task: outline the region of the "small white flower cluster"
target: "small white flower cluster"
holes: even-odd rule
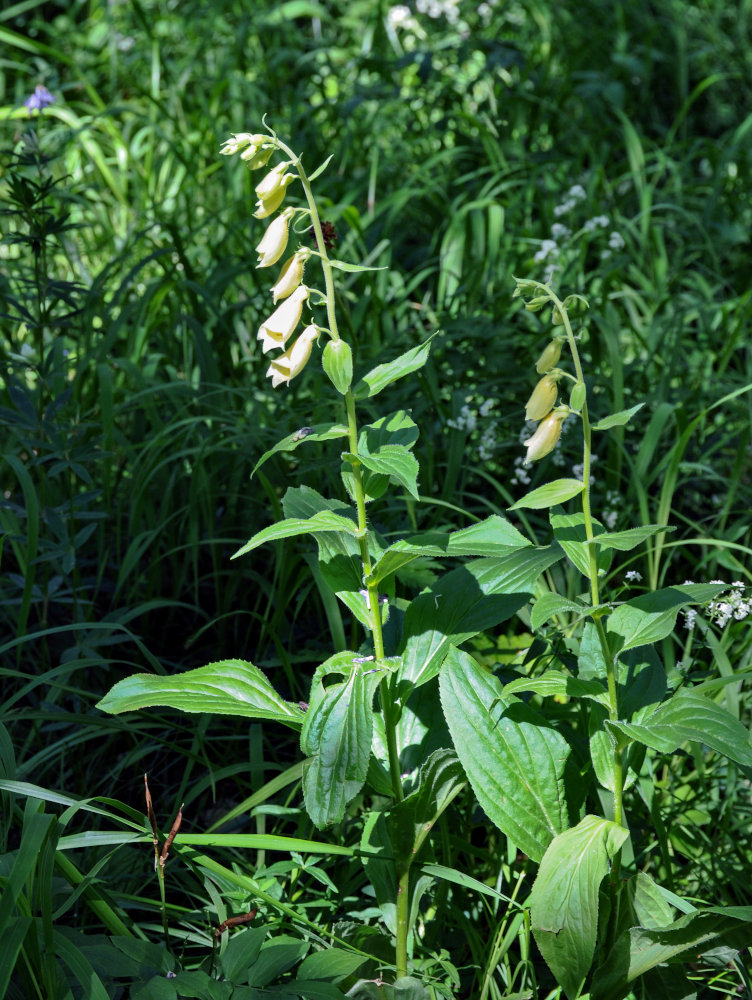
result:
[[[570,212],[582,201],[586,199],[586,193],[584,187],[578,184],[571,186],[564,200],[554,207],[554,215],[558,218]]]
[[[635,582],[640,582],[642,579],[642,575],[639,571],[635,570],[630,570],[625,573],[625,581],[630,583]]]
[[[471,434],[479,427],[479,418],[484,420],[488,418],[495,402],[489,399],[483,401],[476,411],[471,405],[473,397],[467,397],[457,417],[447,420],[447,426],[453,429]],[[498,446],[498,421],[492,420],[483,427],[478,447],[478,457],[483,461],[487,461],[492,458]]]
[[[434,19],[444,16],[450,24],[456,23],[459,19],[459,0],[416,0],[415,6],[418,12]]]
[[[573,478],[583,481],[584,469],[584,463],[576,463],[572,468],[572,472]],[[591,461],[591,467],[598,459],[597,455],[591,454],[590,463]],[[591,486],[595,481],[595,476],[591,474],[589,478]]]
[[[708,607],[709,614],[717,626],[722,628],[733,619],[739,621],[743,620],[752,614],[752,598],[744,599],[745,585],[743,581],[734,581],[731,585],[731,591],[722,598],[717,600],[711,601]],[[716,583],[723,583],[723,581],[710,581]]]
[[[708,615],[712,622],[720,628],[724,627],[732,620],[741,621],[752,615],[752,598],[744,598],[746,586],[743,581],[734,581],[729,585],[721,580],[712,580],[711,583],[731,587],[730,592],[720,598],[710,601],[707,607]],[[683,609],[686,629],[691,631],[694,627],[697,616],[697,610],[693,608]],[[692,580],[685,580],[683,584],[693,584]]]
[[[600,519],[608,530],[614,530],[621,512],[622,496],[618,490],[607,490],[603,506],[600,512]]]

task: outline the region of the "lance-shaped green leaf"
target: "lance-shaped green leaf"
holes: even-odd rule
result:
[[[361,452],[358,457],[363,466],[378,475],[388,476],[390,480],[404,487],[415,499],[419,499],[417,484],[417,478],[419,470],[419,463],[413,454],[402,445],[384,444],[373,454]]]
[[[362,565],[359,543],[354,534],[342,532],[314,532],[318,547],[318,556],[321,575],[327,585],[336,595],[367,628],[372,627],[372,619],[362,578]],[[288,489],[283,500],[283,511],[288,518],[311,519],[324,512],[333,512],[340,515],[351,508],[340,501],[325,498],[312,488],[304,486]],[[368,539],[373,561],[379,558],[381,551],[373,532],[369,532]],[[387,596],[391,596],[393,588],[387,588]]]
[[[159,706],[164,706],[186,712],[242,716],[247,718],[276,720],[298,730],[302,725],[304,716],[299,707],[283,700],[277,693],[265,675],[252,663],[238,659],[231,659],[216,662],[172,676],[156,675],[135,675],[118,682],[95,707],[112,714]]]
[[[427,341],[401,355],[389,363],[379,365],[373,369],[358,382],[354,390],[355,399],[362,399],[375,396],[391,383],[423,367],[428,359],[431,339],[437,335],[434,333]]]
[[[403,870],[409,867],[438,818],[464,787],[466,783],[465,774],[455,751],[447,749],[439,749],[430,755],[421,769],[417,788],[393,809],[391,815],[392,840],[397,860]]]
[[[606,706],[609,704],[607,691],[602,681],[591,679],[583,679],[551,669],[540,676],[530,678],[522,677],[505,684],[503,689],[505,697],[515,694],[532,692],[545,697],[557,697],[588,698]]]
[[[377,583],[417,558],[424,557],[432,558],[472,556],[499,556],[508,554],[515,549],[528,547],[532,544],[508,521],[500,515],[492,515],[484,520],[459,531],[452,532],[430,531],[398,541],[389,546],[374,566],[369,582]]]
[[[629,551],[646,539],[656,534],[675,530],[674,526],[658,525],[647,525],[616,532],[604,532],[598,533],[596,539],[591,544],[595,544],[600,548],[606,548],[617,549],[621,551]]]
[[[273,541],[305,534],[314,534],[322,532],[333,532],[344,533],[356,538],[358,533],[357,525],[351,517],[341,515],[331,510],[324,510],[316,513],[309,518],[303,519],[290,518],[269,526],[257,533],[230,558],[237,558],[267,542]]]
[[[531,624],[534,630],[538,629],[551,618],[560,614],[573,614],[579,619],[586,615],[592,614],[596,609],[552,592],[547,592],[537,599],[531,613]]]
[[[600,885],[608,870],[610,862],[628,836],[627,830],[611,821],[588,814],[573,828],[556,836],[548,846],[530,895],[531,923],[536,942],[546,962],[559,983],[570,998],[576,997],[589,970],[594,956],[598,921],[598,897]]]
[[[306,809],[313,823],[319,828],[342,820],[347,803],[360,791],[366,779],[373,735],[373,693],[381,677],[380,669],[353,652],[345,651],[332,657],[316,669],[312,682],[309,706],[301,734],[301,749],[311,759],[305,764],[303,787]],[[344,681],[328,682],[331,675],[345,675]]]
[[[681,586],[662,589],[635,598],[618,607],[607,620],[607,632],[619,639],[622,652],[631,648],[658,642],[672,633],[679,610],[687,606],[706,603],[713,599],[726,588],[715,584],[686,584]]]
[[[311,426],[303,426],[290,434],[264,453],[255,465],[251,474],[251,478],[265,462],[276,453],[293,451],[305,442],[320,442],[347,436],[348,430],[346,425],[335,423],[324,423]]]
[[[575,567],[585,576],[589,578],[591,572],[590,561],[591,553],[587,543],[584,513],[580,512],[571,514],[552,512],[550,516],[550,520],[556,540],[560,544]],[[613,557],[611,551],[596,551],[596,563],[599,576],[607,572],[610,567]],[[597,539],[605,530],[598,520],[592,519],[593,532]]]
[[[584,487],[583,481],[575,479],[559,479],[546,484],[531,491],[507,509],[512,510],[525,508],[530,509],[545,509],[565,502],[580,494]]]
[[[626,424],[631,418],[635,414],[644,406],[644,402],[630,408],[607,416],[597,421],[592,427],[593,430],[606,430],[615,426],[620,426]]]
[[[531,546],[516,550],[499,559],[479,559],[444,575],[412,601],[405,614],[403,626],[403,678],[416,687],[436,675],[449,648],[467,640],[481,631],[508,619],[532,598],[538,576],[561,557],[560,550],[549,547],[541,548]]]
[[[652,713],[638,722],[607,722],[610,728],[661,753],[672,753],[686,742],[700,743],[747,768],[752,768],[752,746],[747,728],[725,709],[711,700],[691,690],[680,690],[668,701],[661,705]]]
[[[570,749],[564,738],[530,707],[514,699],[505,699],[499,681],[466,653],[452,647],[445,661],[439,680],[443,710],[455,748],[478,801],[492,822],[534,861],[540,861],[554,836],[566,829],[568,820],[564,775]]]
[[[695,961],[697,957],[719,945],[741,950],[752,945],[752,906],[735,906],[708,909],[684,915],[666,926],[656,928],[634,927],[622,934],[593,977],[591,992],[592,1000],[622,1000],[630,990],[630,984],[660,965],[684,960]]]

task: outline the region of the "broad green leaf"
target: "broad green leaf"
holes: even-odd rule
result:
[[[247,928],[234,932],[230,937],[220,959],[222,970],[229,981],[237,983],[247,982],[247,975],[249,967],[255,963],[260,954],[262,946],[269,933],[268,926]]]
[[[684,607],[709,602],[725,589],[723,585],[707,584],[686,584],[681,586],[667,588],[637,597],[616,608],[607,621],[607,631],[621,640],[621,651],[657,642],[671,634],[674,628],[679,610]]]
[[[298,979],[326,980],[333,982],[338,982],[351,975],[367,960],[365,956],[335,948],[328,948],[313,953],[306,957],[297,970]]]
[[[686,742],[696,742],[702,744],[745,767],[752,768],[752,747],[747,729],[724,708],[707,698],[690,690],[680,690],[651,714],[638,722],[608,722],[610,727],[639,742],[661,753],[672,753]]]
[[[612,427],[626,424],[645,404],[641,403],[635,406],[604,417],[592,425],[592,430],[606,430]]]
[[[479,559],[449,572],[413,600],[406,611],[403,626],[403,678],[417,687],[436,675],[450,646],[460,644],[484,629],[492,627],[509,618],[532,598],[538,577],[561,557],[561,552],[550,547],[541,548],[529,546],[512,552],[500,558]]]
[[[191,713],[208,713],[278,721],[299,730],[305,717],[299,707],[282,699],[262,672],[252,663],[238,659],[228,659],[171,676],[157,675],[135,675],[118,682],[95,707],[112,715],[161,705]]]
[[[301,960],[309,949],[309,943],[286,935],[281,935],[263,943],[258,959],[240,977],[240,981],[257,988],[262,988],[269,985],[290,969]]]
[[[571,514],[551,512],[550,519],[556,541],[561,545],[571,562],[589,580],[591,573],[591,551],[587,542],[584,513],[580,512]],[[610,567],[613,557],[611,552],[606,550],[596,550],[596,566],[599,577],[607,572]],[[593,534],[598,538],[605,530],[597,520],[592,519]]]
[[[635,879],[634,888],[633,906],[640,926],[650,929],[656,929],[669,926],[674,918],[674,912],[660,888],[646,872],[638,872]]]
[[[630,551],[647,538],[662,532],[674,531],[675,527],[663,525],[646,525],[639,527],[633,528],[618,532],[603,532],[598,534],[594,542],[599,548],[617,549],[621,551]]]
[[[433,558],[471,556],[497,556],[509,554],[511,550],[532,546],[530,542],[506,519],[498,515],[494,515],[467,528],[452,532],[433,531],[406,538],[390,545],[374,566],[369,582],[378,583],[418,557]]]
[[[594,957],[598,920],[598,897],[600,885],[608,870],[610,861],[616,854],[629,834],[627,830],[608,820],[588,814],[574,827],[556,836],[547,849],[530,895],[531,921],[533,932],[540,951],[556,979],[570,998],[576,997]]]
[[[529,509],[545,509],[565,502],[580,494],[584,487],[582,480],[564,478],[548,483],[531,491],[507,509],[512,510],[524,508]]]
[[[355,399],[363,399],[375,396],[391,383],[423,367],[428,359],[431,340],[437,335],[434,333],[427,341],[403,354],[391,362],[375,367],[357,383],[354,389]]]
[[[250,477],[253,477],[260,467],[271,457],[276,453],[293,451],[305,442],[319,442],[348,436],[348,429],[346,425],[335,423],[325,423],[311,426],[304,426],[290,434],[264,453],[255,465]]]
[[[343,818],[346,805],[362,788],[367,775],[373,732],[373,694],[382,674],[372,661],[365,662],[353,652],[345,651],[332,657],[316,669],[312,683],[309,705],[301,733],[301,749],[310,759],[306,764],[303,777],[303,787],[306,809],[312,821],[320,829]],[[345,675],[345,681],[323,684],[331,675]]]
[[[360,453],[360,460],[361,464],[374,473],[387,476],[393,481],[404,487],[415,499],[419,499],[417,480],[419,469],[419,463],[413,454],[406,448],[400,445],[385,444],[381,446],[375,454]]]
[[[608,694],[603,683],[597,680],[583,679],[551,669],[540,676],[531,678],[522,677],[505,684],[503,688],[504,696],[508,697],[513,694],[532,692],[545,697],[565,696],[575,698],[587,697],[602,704],[608,705]]]
[[[350,517],[339,514],[333,511],[326,510],[318,512],[311,517],[306,519],[289,518],[268,527],[259,532],[231,556],[232,560],[239,557],[267,542],[296,536],[304,534],[314,534],[318,532],[343,532],[353,537],[357,536],[357,525]]]
[[[479,803],[493,823],[534,861],[540,861],[554,836],[567,828],[568,813],[565,795],[564,772],[570,749],[564,738],[530,707],[514,699],[505,699],[499,681],[466,653],[451,647],[440,675],[441,701],[455,748]]]
[[[724,945],[741,950],[752,945],[752,907],[731,906],[722,908],[711,908],[682,916],[668,925],[658,928],[634,927],[622,935],[595,974],[591,993],[594,1000],[621,1000],[629,991],[629,985],[650,970],[660,965],[681,960],[694,961],[700,955],[718,945]]]
[[[531,624],[533,629],[537,630],[551,618],[560,614],[572,614],[580,618],[591,613],[594,609],[586,605],[569,599],[553,592],[546,592],[537,599],[531,611]]]

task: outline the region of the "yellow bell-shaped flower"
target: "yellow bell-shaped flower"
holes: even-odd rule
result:
[[[544,417],[554,406],[558,392],[557,382],[563,373],[558,370],[554,369],[539,380],[526,405],[526,419],[536,421]]]
[[[294,208],[288,208],[279,216],[271,222],[256,249],[259,257],[257,268],[269,267],[276,263],[285,251],[288,240],[288,230],[289,222],[294,214]]]
[[[314,341],[317,337],[319,331],[315,324],[307,326],[289,349],[282,355],[272,360],[266,374],[272,381],[272,387],[276,388],[279,384],[287,384],[302,371],[310,358]]]
[[[546,456],[554,449],[560,438],[563,422],[569,414],[569,408],[564,406],[551,411],[540,423],[532,436],[523,443],[527,446],[526,464],[536,461]]]
[[[257,336],[262,342],[262,349],[263,353],[275,348],[284,348],[285,344],[300,321],[303,304],[309,296],[309,289],[305,286],[299,286],[274,312],[260,327]]]

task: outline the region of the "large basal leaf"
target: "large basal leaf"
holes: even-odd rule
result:
[[[460,644],[484,629],[492,627],[506,620],[531,600],[538,577],[561,557],[561,551],[554,548],[525,547],[499,559],[480,559],[447,573],[412,601],[405,614],[403,626],[403,665],[402,677],[416,687],[436,675],[450,646]]]
[[[493,515],[480,522],[455,532],[427,532],[398,541],[389,546],[374,566],[368,582],[377,583],[419,557],[430,558],[480,556],[486,557],[507,555],[513,550],[532,546],[530,542],[506,519],[498,515]]]
[[[456,751],[478,800],[491,821],[534,861],[540,861],[554,836],[567,828],[568,814],[565,796],[564,773],[570,749],[565,739],[531,708],[515,699],[504,699],[500,682],[465,652],[451,646],[440,675],[440,689],[443,709]]]
[[[662,589],[633,599],[615,609],[607,621],[607,631],[620,639],[622,651],[643,645],[655,643],[671,634],[675,626],[679,610],[690,605],[707,603],[724,590],[725,586],[713,584],[688,584]]]
[[[304,715],[299,707],[282,699],[262,672],[252,663],[238,659],[230,659],[216,662],[172,676],[138,674],[118,682],[96,706],[103,711],[114,714],[159,706],[177,709],[184,712],[242,716],[247,718],[276,720],[298,730],[302,726]]]
[[[651,969],[663,964],[681,960],[694,961],[697,957],[719,945],[741,950],[752,945],[752,907],[737,907],[713,908],[684,915],[667,926],[656,928],[634,927],[622,935],[594,976],[591,991],[592,1000],[622,1000],[630,990],[630,985]]]
[[[690,690],[680,690],[651,714],[638,723],[628,722],[607,722],[608,726],[641,743],[661,753],[672,753],[685,742],[696,742],[702,744],[747,768],[752,768],[752,747],[747,729],[724,708],[702,695]]]
[[[301,749],[310,759],[305,765],[303,785],[306,810],[318,829],[342,820],[347,803],[361,790],[367,776],[373,731],[373,693],[383,674],[372,661],[365,661],[352,652],[347,651],[337,654],[318,667],[313,678],[309,704],[301,734]],[[329,681],[332,675],[346,677],[343,681]]]
[[[560,985],[572,1000],[576,996],[590,968],[594,956],[598,921],[598,897],[600,885],[608,870],[610,862],[628,836],[627,830],[608,820],[588,814],[573,828],[558,835],[550,844],[543,859],[530,895],[532,929],[540,951]]]
[[[426,342],[410,350],[388,363],[379,365],[373,369],[358,382],[354,388],[355,399],[361,399],[375,396],[391,383],[423,367],[428,359],[430,347],[430,342],[436,334],[434,334]]]

